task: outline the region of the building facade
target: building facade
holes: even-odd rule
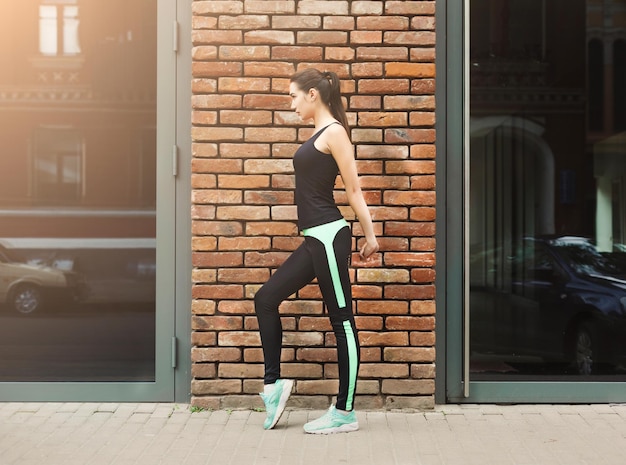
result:
[[[361,182],[382,248],[372,261],[360,262],[355,250],[361,234],[338,180],[335,196],[355,236],[351,275],[361,356],[356,408],[429,408],[443,402],[624,402],[626,309],[624,156],[626,152],[626,2],[618,0],[504,0],[368,1],[324,0],[117,0],[97,4],[80,0],[15,0],[0,7],[2,43],[15,45],[0,48],[0,241],[1,317],[0,376],[4,400],[129,400],[189,402],[200,408],[259,408],[264,364],[252,298],[256,291],[301,241],[296,225],[292,155],[313,129],[290,109],[289,76],[307,66],[336,72],[340,78]],[[323,408],[331,402],[338,384],[333,335],[318,287],[313,282],[280,306],[284,335],[282,375],[296,379],[293,406]]]

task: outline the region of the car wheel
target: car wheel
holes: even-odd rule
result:
[[[43,296],[41,291],[37,286],[30,284],[22,284],[12,294],[11,303],[15,311],[24,315],[33,313],[40,309],[43,305]]]
[[[591,375],[597,368],[597,349],[593,332],[589,324],[583,323],[578,328],[575,339],[575,363],[579,375]]]

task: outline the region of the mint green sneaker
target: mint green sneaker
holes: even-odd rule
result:
[[[294,382],[293,380],[277,379],[274,389],[270,395],[259,393],[264,402],[267,414],[266,419],[263,425],[264,429],[272,429],[280,419],[292,390]]]
[[[333,404],[323,416],[304,425],[304,430],[306,433],[317,434],[328,434],[357,431],[359,427],[355,412],[351,411],[346,415],[343,414],[337,411]]]

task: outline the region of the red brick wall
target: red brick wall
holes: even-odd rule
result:
[[[354,306],[361,345],[361,363],[356,408],[430,408],[434,403],[435,279],[435,128],[434,1],[220,1],[193,1],[192,217],[193,221],[192,404],[209,408],[253,407],[262,405],[257,393],[262,390],[262,355],[252,299],[255,292],[299,243],[293,189],[292,153],[312,132],[290,109],[289,75],[306,65],[337,72],[342,81],[362,185],[380,240],[381,252],[368,264],[353,259]],[[283,376],[297,379],[292,403],[304,407],[326,408],[338,386],[333,336],[316,284],[311,284],[281,306],[284,333]],[[347,219],[355,219],[338,182],[337,198]],[[352,230],[358,239],[361,230],[355,220]]]

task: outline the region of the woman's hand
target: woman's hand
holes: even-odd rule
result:
[[[359,253],[361,259],[366,259],[379,250],[379,245],[375,237],[371,239],[366,241],[361,247]]]

